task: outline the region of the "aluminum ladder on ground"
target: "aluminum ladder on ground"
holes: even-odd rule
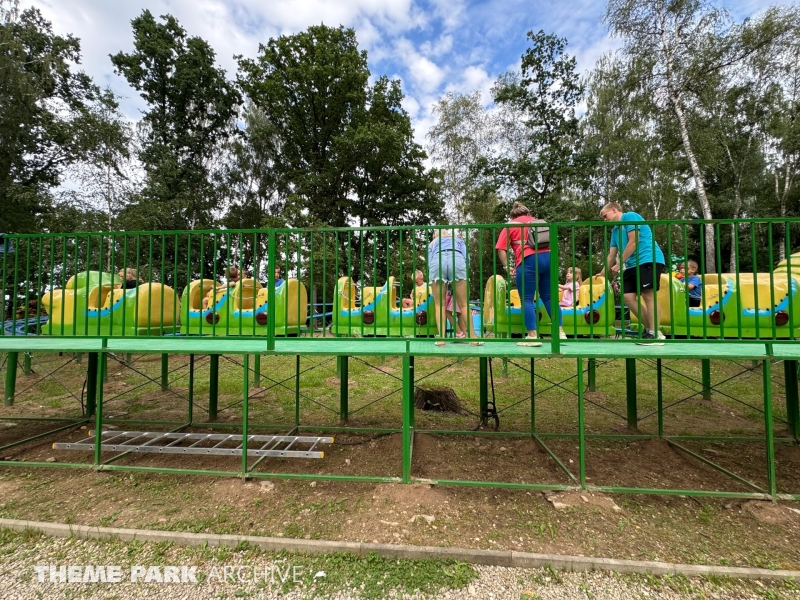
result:
[[[101,432],[101,452],[127,452],[168,454],[234,456],[242,456],[242,435],[228,434],[179,433],[124,431],[113,430]],[[255,457],[304,458],[324,458],[324,451],[316,449],[319,444],[333,444],[334,437],[295,436],[289,435],[248,435],[247,440],[247,455]],[[94,440],[94,432],[90,431],[86,442],[54,443],[52,449],[93,451],[95,447]],[[311,447],[304,449],[293,449],[297,445],[306,445]]]

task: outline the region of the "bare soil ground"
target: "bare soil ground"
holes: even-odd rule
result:
[[[608,494],[590,490],[557,492],[471,486],[344,482],[312,479],[319,474],[400,477],[402,468],[402,447],[399,433],[335,432],[335,442],[320,460],[266,458],[256,466],[255,474],[306,473],[310,480],[236,478],[242,460],[236,457],[130,454],[117,458],[112,465],[228,471],[230,477],[71,469],[38,469],[20,465],[0,467],[0,517],[177,530],[599,555],[611,557],[800,569],[800,503],[702,497]],[[496,360],[494,376],[502,432],[523,432],[518,437],[488,437],[485,430],[453,435],[422,433],[424,429],[469,432],[477,427],[477,364],[433,359],[417,363],[417,379],[452,387],[472,414],[464,416],[417,411],[412,464],[412,478],[568,485],[576,483],[546,450],[545,445],[575,477],[579,477],[577,437],[551,437],[547,434],[577,432],[575,384],[565,360],[537,363],[536,429],[542,438],[530,438],[530,376],[511,363],[506,376]],[[625,420],[623,365],[609,362],[598,369],[598,391],[588,395],[586,432],[619,436],[587,439],[586,478],[588,485],[751,492],[752,488],[697,459],[688,450],[763,488],[767,485],[765,443],[713,440],[629,439]],[[0,438],[0,446],[66,425],[28,421],[19,417],[74,417],[77,423],[63,431],[1,451],[4,460],[91,464],[90,453],[52,450],[52,443],[85,440],[94,422],[78,422],[85,367],[52,354],[34,362],[34,374],[20,375],[15,406],[0,408]],[[713,362],[715,381],[738,375],[708,402],[691,396],[699,365],[676,361],[670,365],[684,377],[666,378],[665,402],[679,402],[664,414],[665,435],[760,437],[764,429],[759,371],[747,371],[752,366]],[[167,431],[188,422],[186,358],[170,357],[170,390],[163,390],[140,374],[160,380],[160,357],[134,357],[135,372],[116,360],[109,363],[109,381],[104,387],[106,427],[144,431]],[[302,425],[337,426],[339,382],[334,361],[303,359],[299,406],[295,405],[294,359],[264,359],[259,388],[250,374],[250,420],[279,426],[282,434],[292,429],[298,406]],[[350,363],[350,427],[400,429],[401,419],[397,358]],[[229,428],[195,425],[181,431],[236,433],[240,425],[243,393],[241,368],[226,359],[220,379],[219,423]],[[800,447],[790,443],[775,444],[778,491],[800,494]],[[641,368],[639,386],[639,432],[655,434],[653,373]],[[206,362],[197,361],[193,423],[208,421]],[[779,383],[783,373],[777,373],[773,393],[776,436],[788,438]],[[58,382],[43,375],[60,366]],[[161,422],[146,424],[125,423],[121,419]]]

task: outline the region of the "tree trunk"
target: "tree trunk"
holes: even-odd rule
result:
[[[690,164],[692,171],[697,193],[704,219],[711,220],[712,216],[711,208],[705,190],[704,179],[690,142],[687,121],[678,95],[670,93],[670,99],[678,119],[684,149]],[[707,224],[704,228],[705,244],[705,263],[704,267],[706,272],[716,272],[715,257],[715,247],[716,241],[713,226]]]

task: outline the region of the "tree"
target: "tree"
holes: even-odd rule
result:
[[[116,110],[116,100],[110,92],[100,90],[85,73],[73,70],[80,61],[80,42],[75,37],[55,35],[51,25],[35,8],[18,13],[18,3],[5,1],[0,4],[0,149],[0,231],[15,232],[32,232],[41,230],[42,221],[52,204],[51,190],[61,183],[65,169],[79,161],[94,162],[105,145],[112,144],[116,150],[122,147],[118,122],[108,120],[108,113]]]
[[[685,156],[689,163],[702,217],[710,221],[713,217],[712,207],[707,194],[705,176],[695,148],[696,140],[692,140],[691,111],[694,103],[714,78],[720,76],[723,70],[732,68],[754,52],[776,42],[786,32],[784,28],[773,23],[769,12],[763,20],[764,27],[750,28],[732,24],[726,11],[699,0],[609,0],[605,18],[612,35],[624,39],[623,51],[631,64],[646,65],[644,72],[654,102],[664,110],[670,109],[675,116]],[[710,271],[715,271],[715,228],[708,225],[705,229],[705,268]]]
[[[488,161],[486,172],[495,181],[505,198],[527,202],[538,215],[547,216],[557,211],[549,200],[554,199],[561,185],[567,178],[576,176],[581,167],[576,161],[580,144],[579,121],[574,111],[584,94],[584,86],[576,72],[576,60],[565,53],[567,39],[540,31],[538,33],[528,32],[528,38],[532,45],[522,57],[520,74],[510,73],[501,76],[492,91],[495,102],[516,112],[520,118],[506,121],[512,127],[522,121],[522,133],[497,133],[512,141],[503,154]]]
[[[128,54],[121,52],[110,57],[116,72],[124,77],[133,88],[138,91],[149,107],[142,116],[141,126],[144,140],[138,156],[147,176],[140,200],[129,209],[128,216],[137,226],[153,229],[182,229],[211,226],[220,200],[211,175],[221,154],[222,145],[236,132],[235,122],[241,97],[235,86],[226,79],[224,70],[215,66],[215,53],[206,41],[198,37],[190,37],[172,15],[161,16],[162,23],[158,23],[149,10],[144,10],[140,16],[132,20],[134,51]]]
[[[412,141],[410,119],[401,106],[402,95],[399,83],[381,76],[371,88],[365,52],[359,51],[354,30],[320,25],[294,35],[274,38],[260,47],[257,59],[239,58],[238,82],[253,104],[261,110],[270,124],[280,151],[275,157],[274,167],[281,195],[290,200],[286,206],[296,225],[300,220],[339,227],[355,223],[408,224],[428,222],[440,214],[441,203],[435,194],[436,186],[435,175],[424,168],[425,152]]]
[[[429,154],[433,164],[441,168],[443,175],[442,191],[445,205],[453,215],[457,222],[466,222],[468,218],[468,198],[474,185],[473,171],[479,158],[488,154],[493,141],[492,122],[481,103],[481,93],[477,90],[469,94],[449,92],[434,105],[432,113],[438,120],[427,133]]]

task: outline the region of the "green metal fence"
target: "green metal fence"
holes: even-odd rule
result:
[[[273,349],[276,337],[297,336],[310,340],[344,336],[406,338],[445,336],[461,328],[470,342],[501,342],[531,330],[532,306],[538,334],[551,335],[551,351],[558,354],[562,338],[559,328],[576,342],[601,337],[622,342],[639,341],[645,332],[638,317],[651,311],[666,342],[687,338],[711,341],[782,342],[799,337],[797,284],[800,279],[800,256],[792,256],[791,248],[800,242],[799,220],[749,220],[704,222],[649,221],[627,223],[634,237],[645,239],[652,232],[650,247],[627,256],[629,267],[610,277],[606,258],[616,245],[621,256],[628,241],[616,223],[548,223],[550,242],[533,257],[526,276],[512,275],[527,268],[516,256],[521,248],[510,239],[524,239],[528,230],[522,224],[331,229],[294,229],[6,235],[14,250],[1,254],[5,320],[47,314],[48,322],[25,331],[7,326],[2,333],[111,338],[181,336],[263,337]],[[558,306],[567,270],[580,269],[584,278],[572,305]],[[678,263],[697,262],[700,294],[675,275]],[[461,320],[437,327],[451,316],[444,310],[452,291]],[[659,246],[664,257],[663,274],[645,268]],[[714,229],[715,248],[706,248],[706,228]],[[646,290],[660,288],[650,308]],[[786,259],[779,260],[779,245],[784,245]],[[631,285],[635,292],[624,294],[625,285]],[[524,247],[527,261],[534,250]],[[419,270],[421,286],[414,281]]]

